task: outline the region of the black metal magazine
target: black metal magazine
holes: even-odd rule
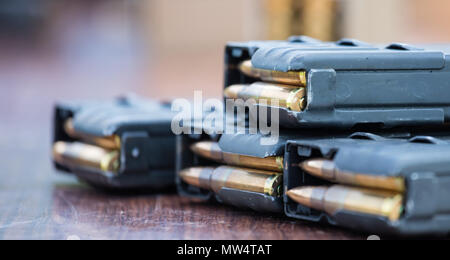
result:
[[[56,168],[64,172],[74,174],[80,179],[96,186],[112,189],[129,189],[158,190],[174,186],[175,164],[175,136],[171,130],[171,122],[173,115],[170,105],[134,97],[126,97],[108,101],[93,101],[63,102],[56,105],[54,115],[54,142],[61,141],[69,142],[78,141],[65,133],[64,124],[68,118],[72,118],[74,128],[83,133],[101,137],[115,135],[120,138],[120,168],[118,172],[114,173],[76,165],[62,165],[55,162]]]

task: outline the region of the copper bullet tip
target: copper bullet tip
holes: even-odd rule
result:
[[[300,204],[308,207],[312,207],[313,205],[312,203],[313,195],[318,188],[321,188],[319,187],[298,187],[287,191],[287,195],[293,200]]]
[[[312,160],[307,160],[302,162],[299,166],[305,171],[312,174],[317,174],[315,173],[320,172],[323,166],[323,160],[319,159],[310,159]]]
[[[219,162],[223,161],[223,153],[218,143],[217,142],[207,141],[200,141],[202,142],[197,142],[191,145],[190,148],[193,153],[201,157]]]
[[[246,85],[232,85],[226,88],[225,87],[224,94],[225,98],[235,99],[239,98],[239,95],[238,95]]]
[[[206,167],[194,167],[190,168],[184,169],[179,172],[179,176],[182,180],[188,184],[199,188],[210,189],[209,180],[210,177],[214,171],[214,168]]]
[[[239,64],[239,68],[241,72],[248,76],[255,76],[251,74],[253,73],[252,72],[253,66],[251,60],[248,60],[244,61]]]
[[[55,143],[54,142],[53,149],[53,157],[55,161],[60,162],[61,162],[62,158],[63,155],[66,150],[66,144],[63,142],[59,141]]]

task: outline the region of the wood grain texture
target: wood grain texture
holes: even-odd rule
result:
[[[22,184],[20,178],[26,178],[29,173],[23,169],[23,175],[16,175],[9,188],[1,188],[0,195],[3,199],[0,205],[0,239],[146,239],[354,239],[365,238],[364,236],[351,233],[332,227],[292,220],[282,217],[273,217],[217,204],[212,204],[192,201],[173,194],[142,194],[138,195],[105,193],[81,184],[70,178],[54,176],[54,171],[43,165],[42,172],[48,171],[47,179],[31,179]]]
[[[46,208],[43,204],[38,204],[31,208],[23,209],[25,205],[10,209],[0,232],[0,236],[5,239],[66,239],[70,238],[93,239],[332,239],[361,238],[363,237],[328,227],[322,227],[312,224],[256,214],[218,205],[210,205],[192,202],[174,195],[147,195],[123,197],[102,194],[87,188],[71,186],[54,188],[50,203]]]

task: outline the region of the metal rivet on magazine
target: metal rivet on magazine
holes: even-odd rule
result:
[[[133,158],[138,158],[140,154],[140,152],[139,148],[136,147],[132,149],[132,153],[131,154]]]

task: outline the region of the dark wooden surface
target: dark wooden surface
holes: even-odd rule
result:
[[[119,80],[113,77],[111,72],[104,73],[95,71],[95,80],[90,72],[64,72],[59,64],[53,64],[49,61],[34,62],[27,59],[23,61],[14,58],[14,63],[7,63],[0,71],[0,239],[365,239],[368,235],[352,233],[342,229],[289,219],[282,217],[272,217],[221,205],[200,203],[181,198],[172,193],[164,194],[137,194],[115,195],[101,192],[80,183],[73,177],[59,174],[53,169],[50,158],[51,126],[52,105],[57,99],[111,97],[120,93],[136,90],[128,80]]]
[[[58,175],[52,168],[49,157],[49,139],[42,136],[32,134],[26,137],[18,136],[1,143],[0,201],[0,239],[359,239],[365,236],[330,227],[279,217],[272,217],[221,205],[197,202],[179,197],[175,194],[115,194],[105,193],[79,183],[72,176]],[[24,140],[18,145],[15,141]],[[9,132],[10,136],[15,135]]]

